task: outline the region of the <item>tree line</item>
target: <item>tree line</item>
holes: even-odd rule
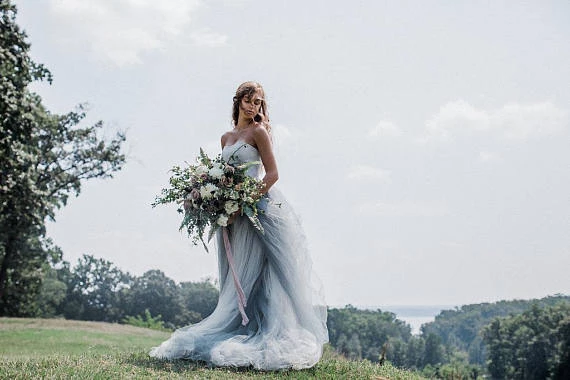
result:
[[[570,379],[570,296],[557,295],[534,300],[518,300],[466,305],[454,310],[443,310],[432,322],[422,325],[420,335],[412,335],[409,327],[392,313],[379,310],[362,310],[349,306],[342,309],[329,309],[328,325],[331,345],[340,353],[350,359],[366,359],[376,362],[387,360],[399,367],[418,370],[428,378],[461,379],[476,379],[484,376],[499,379]]]
[[[49,318],[54,317],[62,317],[70,319],[111,322],[123,322],[130,317],[144,319],[160,319],[163,327],[173,329],[200,321],[214,310],[218,297],[218,289],[213,281],[187,282],[177,283],[159,270],[150,270],[139,276],[134,276],[121,270],[109,261],[84,254],[73,268],[67,261],[61,261],[45,269],[45,277],[35,305],[29,307],[25,310],[34,310],[34,314],[20,315]]]
[[[453,368],[456,373],[486,374],[493,378],[526,379],[563,379],[570,378],[570,338],[568,331],[570,320],[570,296],[556,295],[534,300],[517,300],[467,305],[451,310],[443,310],[433,321],[422,326],[420,337],[435,336],[439,339],[440,364],[427,369],[434,371],[445,366]]]

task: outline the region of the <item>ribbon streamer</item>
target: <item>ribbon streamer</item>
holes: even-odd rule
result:
[[[222,227],[222,231],[225,250],[228,261],[232,274],[237,295],[238,307],[240,313],[242,317],[242,325],[244,326],[248,324],[249,320],[245,312],[245,308],[247,305],[247,301],[243,289],[241,285],[236,271],[230,244],[227,227]]]

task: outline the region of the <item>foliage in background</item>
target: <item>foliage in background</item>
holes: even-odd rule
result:
[[[144,317],[139,315],[135,317],[131,316],[125,317],[122,321],[122,323],[138,327],[148,328],[150,329],[162,331],[173,331],[165,327],[160,314],[155,317],[152,316],[148,309],[145,309]]]
[[[32,316],[37,314],[38,306],[36,299],[45,275],[43,271],[49,259],[57,262],[60,252],[45,237],[45,223],[47,219],[54,219],[56,209],[65,206],[70,195],[78,196],[83,180],[111,177],[113,172],[120,170],[126,159],[120,150],[125,137],[119,133],[109,141],[100,138],[101,122],[89,127],[79,127],[80,122],[85,118],[85,106],[78,106],[77,110],[62,115],[52,114],[43,106],[41,98],[29,90],[29,85],[34,81],[53,81],[47,68],[32,61],[29,55],[30,45],[26,40],[26,35],[16,23],[16,7],[8,0],[0,0],[0,316]]]
[[[481,373],[487,369],[489,357],[489,345],[483,339],[483,330],[497,318],[519,315],[529,310],[535,305],[539,308],[544,309],[561,303],[570,305],[570,296],[557,295],[535,300],[517,300],[465,305],[454,310],[445,310],[435,317],[434,321],[423,325],[421,329],[421,337],[426,337],[433,334],[440,338],[443,355],[441,364],[462,363],[466,369],[477,369]]]
[[[159,316],[164,328],[173,329],[198,322],[211,313],[215,307],[218,297],[218,288],[209,280],[198,282],[183,282],[178,284],[159,270],[150,270],[139,276],[133,276],[123,271],[107,260],[97,259],[91,255],[83,255],[72,268],[68,262],[62,261],[45,270],[46,276],[38,300],[38,316],[47,317],[64,317],[68,319],[112,322],[131,321],[149,321],[149,316]]]
[[[488,365],[489,372],[493,378],[526,379],[566,379],[570,378],[570,308],[570,304],[565,303],[543,308],[536,303],[524,313],[503,318],[497,318],[483,330],[483,338],[488,347],[489,354]]]
[[[341,309],[331,308],[328,312],[327,324],[329,332],[329,339],[331,344],[338,352],[351,359],[360,359],[364,358],[378,363],[383,345],[391,340],[399,340],[406,343],[411,337],[411,328],[402,321],[397,319],[395,314],[388,312],[365,310],[358,309],[350,305]]]
[[[62,311],[64,316],[69,319],[90,320],[112,322],[120,320],[124,315],[123,306],[127,291],[133,280],[129,274],[122,271],[109,261],[102,259],[97,259],[90,255],[83,255],[73,270],[65,274],[67,288],[66,297],[62,303]],[[63,267],[63,271],[68,271],[67,267]]]

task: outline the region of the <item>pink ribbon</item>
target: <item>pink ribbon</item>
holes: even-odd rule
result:
[[[227,227],[222,227],[222,231],[224,243],[226,254],[233,278],[238,300],[238,308],[240,313],[242,317],[242,325],[244,326],[248,324],[249,320],[245,312],[245,308],[247,305],[247,301],[242,287],[236,272],[230,243],[227,230]]]

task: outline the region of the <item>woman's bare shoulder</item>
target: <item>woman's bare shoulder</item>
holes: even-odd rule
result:
[[[252,132],[254,137],[257,141],[258,138],[264,139],[268,139],[270,137],[268,132],[265,126],[261,123],[256,123],[253,128]]]
[[[222,147],[224,146],[228,139],[229,138],[233,135],[233,132],[231,131],[227,131],[222,135],[220,140],[221,142]]]

